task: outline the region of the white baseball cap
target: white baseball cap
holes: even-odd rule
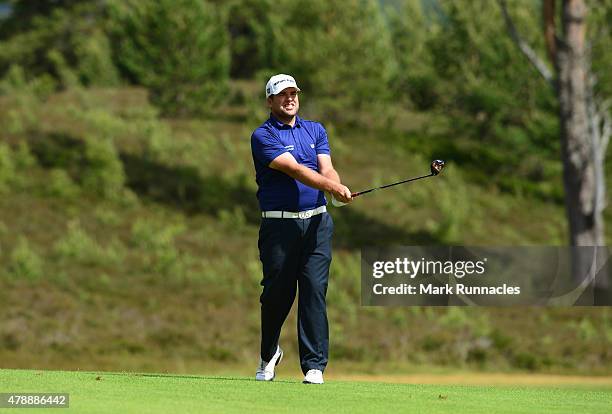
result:
[[[295,80],[292,76],[284,74],[277,74],[270,78],[266,85],[266,98],[272,95],[275,95],[279,93],[283,90],[289,87],[293,87],[300,91]]]

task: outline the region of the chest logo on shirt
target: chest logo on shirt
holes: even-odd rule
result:
[[[310,147],[314,149],[315,147],[315,145],[314,144],[310,144]]]
[[[285,150],[286,149],[289,151],[293,151],[294,149],[294,145],[289,145],[285,146]]]

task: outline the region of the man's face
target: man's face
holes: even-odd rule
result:
[[[268,106],[274,115],[281,120],[289,120],[295,116],[299,109],[299,101],[297,88],[289,87],[275,95],[271,95],[267,100]]]

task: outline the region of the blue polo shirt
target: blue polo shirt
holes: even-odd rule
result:
[[[251,137],[252,154],[256,173],[256,181],[258,185],[257,197],[262,211],[278,210],[295,212],[313,209],[326,204],[324,192],[306,185],[282,172],[269,167],[270,162],[280,155],[288,151],[301,164],[318,172],[317,154],[330,154],[330,150],[326,131],[320,123],[302,119],[296,116],[294,127],[284,124],[270,114],[270,118],[254,131]]]

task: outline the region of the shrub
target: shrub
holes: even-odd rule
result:
[[[144,219],[139,219],[132,225],[132,243],[136,246],[151,251],[163,250],[174,245],[174,238],[183,231],[184,227],[179,225],[169,226],[164,226],[156,225]]]
[[[84,122],[88,130],[95,134],[96,138],[107,139],[112,139],[124,132],[129,128],[129,124],[119,117],[113,114],[112,112],[105,108],[97,108],[80,108],[75,110],[74,116],[76,120]],[[83,106],[94,105],[96,104],[93,102],[88,102]],[[88,100],[89,96],[86,92],[84,99]]]
[[[16,174],[15,165],[12,152],[10,148],[6,143],[0,142],[0,194],[6,192],[15,181],[17,176]]]
[[[122,163],[115,147],[110,139],[98,139],[90,137],[86,139],[85,160],[85,167],[81,178],[81,183],[84,189],[107,198],[116,199],[120,197],[125,184],[126,178]]]
[[[89,36],[83,36],[75,38],[75,45],[74,49],[77,61],[77,66],[76,71],[79,77],[80,83],[86,85],[115,86],[120,83],[119,75],[112,59],[112,48],[109,40],[106,34],[100,28],[95,28]]]
[[[47,57],[53,66],[53,71],[58,74],[59,79],[62,85],[67,88],[73,88],[79,86],[78,78],[71,67],[68,64],[63,54],[59,50],[55,49],[52,49],[47,52]]]
[[[41,95],[47,95],[44,79],[48,78],[44,76],[35,81],[27,82],[23,68],[17,65],[12,65],[5,76],[0,82],[0,95],[4,95],[8,96],[7,103],[8,109],[4,113],[0,112],[0,121],[5,125],[6,131],[12,134],[20,134],[32,129],[38,125],[37,112],[41,102]]]
[[[191,259],[188,255],[182,255],[176,248],[174,241],[175,237],[185,229],[182,225],[160,226],[144,220],[137,220],[132,227],[132,243],[136,246],[142,249],[145,253],[143,257],[147,270],[157,273],[167,275],[171,274],[179,279],[184,276]]]
[[[32,167],[36,165],[36,160],[31,151],[29,146],[27,142],[22,139],[18,144],[17,148],[14,152],[14,156],[15,166],[19,169],[24,169]]]
[[[79,193],[79,187],[74,182],[68,173],[64,169],[53,168],[49,173],[49,179],[44,185],[43,190],[46,195],[59,198],[70,199],[76,197]]]
[[[87,234],[78,221],[73,221],[68,224],[68,231],[65,237],[61,239],[55,244],[54,249],[55,254],[61,259],[66,260],[71,260],[77,263],[85,265],[98,265],[98,266],[119,264],[123,261],[124,253],[124,247],[118,240],[113,239],[109,245],[105,248]]]
[[[93,213],[96,220],[105,225],[110,226],[118,226],[122,221],[121,217],[116,210],[108,208],[107,205],[102,204],[97,206]]]
[[[36,280],[42,276],[43,262],[40,256],[36,252],[31,249],[27,240],[25,237],[20,237],[16,247],[13,250],[10,258],[9,271],[14,277],[32,280]]]

